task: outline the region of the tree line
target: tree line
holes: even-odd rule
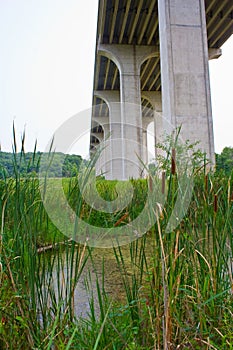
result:
[[[38,174],[39,172],[40,168],[44,166],[43,162],[45,162],[42,156],[43,152],[27,152],[13,153],[0,151],[0,179],[12,177],[19,173],[23,176],[26,176],[32,174]],[[52,154],[52,160],[50,165],[49,172],[50,176],[55,177],[71,177],[76,176],[79,170],[80,165],[84,159],[79,155],[66,155],[60,152],[56,152]],[[233,147],[225,147],[221,153],[222,154],[216,154],[216,171],[222,171],[226,175],[230,175],[233,170]]]
[[[42,167],[46,166],[45,162],[47,161],[44,156],[42,158],[43,152],[31,152],[23,153],[25,152],[13,153],[0,151],[0,179],[11,177],[15,177],[15,174],[19,174],[23,177],[32,174],[38,174]],[[49,166],[49,175],[52,177],[72,177],[78,174],[80,165],[83,160],[80,155],[66,155],[62,153],[58,152],[54,152],[51,156],[51,162]]]

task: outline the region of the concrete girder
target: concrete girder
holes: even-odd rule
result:
[[[212,33],[211,34],[209,37],[209,42],[212,48],[213,47],[214,47],[218,41],[219,39],[223,34],[223,30],[225,31],[229,28],[232,27],[232,20],[229,19],[228,24],[228,26],[225,22],[224,27],[223,29],[222,25],[222,23],[220,20],[210,23],[212,24],[208,26],[208,30]],[[221,5],[222,7],[220,11],[219,8],[220,5],[218,1],[218,9],[215,13],[215,18],[219,16],[219,12],[221,15],[221,12],[224,8],[224,17],[227,18],[233,10],[233,3],[226,0],[222,0],[221,3],[223,4]]]
[[[221,2],[219,2],[219,0],[216,1],[218,2],[211,2],[211,5],[216,8],[217,8],[217,11],[212,11],[212,13],[217,14],[215,15],[213,15],[211,19],[208,21],[207,25],[207,29],[213,24],[216,19],[216,17],[219,12],[223,10],[225,6],[228,2],[228,0],[221,0]],[[206,10],[209,11],[209,9]]]
[[[97,76],[99,76],[100,68],[100,56],[97,55],[96,60],[95,69]],[[94,89],[97,89],[98,81],[96,80],[94,84]]]
[[[98,116],[94,116],[93,115],[92,120],[94,126],[97,125],[101,125],[103,128],[105,132],[106,125],[109,125],[109,117],[103,116],[104,117]]]
[[[93,136],[97,139],[99,139],[97,140],[101,143],[103,141],[104,137],[103,133],[97,133],[91,132],[91,136]]]
[[[145,31],[148,25],[150,19],[150,15],[151,15],[156,2],[156,0],[151,0],[150,6],[149,6],[148,10],[148,14],[145,21],[144,22],[140,31],[140,34],[138,40],[138,44],[140,45],[142,41]]]
[[[107,83],[107,79],[109,72],[110,64],[111,60],[109,58],[107,62],[106,72],[106,76],[104,82],[104,86],[103,87],[105,91]]]
[[[160,58],[158,57],[155,61],[153,65],[150,70],[150,72],[153,72],[158,64],[159,64]],[[142,89],[143,90],[144,90],[147,83],[150,78],[150,73],[149,75],[148,73],[147,78],[145,78],[145,80],[141,87]],[[158,77],[157,75],[154,80],[155,82]],[[160,69],[158,74],[159,76],[160,74]]]
[[[126,6],[124,17],[121,29],[121,32],[119,38],[119,42],[121,45],[122,41],[124,34],[125,29],[128,17],[131,1],[132,0],[128,0]]]
[[[103,0],[99,2],[99,7],[98,22],[97,26],[98,30],[97,35],[99,35],[97,39],[97,42],[102,42],[103,35],[104,29],[104,20],[106,11],[107,1],[108,0]]]
[[[215,46],[216,45],[218,44],[219,40],[223,35],[223,31],[222,26],[220,29],[220,25],[218,29],[215,33],[215,38],[211,40],[210,41],[211,45]],[[230,19],[227,25],[225,23],[225,25],[224,29],[228,29],[229,27],[229,30],[232,26],[232,23]],[[233,4],[232,6],[232,11],[233,9]]]
[[[118,70],[117,66],[116,65],[114,75],[113,76],[111,89],[114,90],[115,83],[117,78]]]
[[[113,15],[111,28],[110,30],[109,43],[112,44],[114,32],[116,20],[118,9],[119,4],[119,0],[115,0],[114,8],[114,12]]]
[[[159,23],[158,18],[158,16],[155,20],[155,22],[150,32],[150,35],[148,36],[147,45],[151,45],[151,43],[156,32],[158,28]]]
[[[129,37],[128,44],[132,44],[132,42],[136,26],[137,26],[137,24],[140,14],[141,8],[142,10],[143,0],[139,0],[136,17],[135,18],[132,24],[131,31]]]
[[[94,144],[99,144],[100,142],[98,138],[92,133],[91,134],[91,144],[96,145]]]
[[[99,90],[100,91],[96,90],[94,92],[94,96],[98,97],[104,101],[107,105],[110,111],[111,107],[111,104],[114,103],[120,102],[120,93],[119,91]]]
[[[158,112],[162,112],[162,99],[161,92],[159,91],[142,91],[141,94],[141,96],[149,101],[155,111],[156,110]]]
[[[102,102],[97,101],[98,99],[98,98],[94,96],[94,97],[96,101],[95,100],[95,105],[93,105],[92,114],[94,116],[99,116],[103,117],[108,116],[108,110],[109,112],[108,108],[107,103],[106,105],[105,101],[100,101]]]

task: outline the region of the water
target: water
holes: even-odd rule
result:
[[[91,251],[91,258],[89,257],[83,270],[78,280],[78,282],[74,291],[73,300],[74,312],[77,317],[82,317],[86,318],[90,312],[90,301],[92,297],[94,301],[96,315],[99,315],[98,305],[97,278],[101,289],[104,282],[104,289],[109,299],[116,301],[125,301],[126,299],[122,278],[121,272],[118,266],[116,258],[113,249],[104,249],[96,248]],[[69,288],[70,270],[71,269],[70,254],[68,256],[66,249],[63,252],[59,251],[59,253],[46,253],[50,263],[54,258],[54,263],[51,281],[49,282],[50,276],[49,272],[47,278],[48,282],[47,284],[51,283],[52,287],[55,291],[56,296],[57,298],[60,290],[63,300]],[[131,275],[132,273],[129,244],[121,248],[126,268],[126,274]]]

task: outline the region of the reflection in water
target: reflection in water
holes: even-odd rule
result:
[[[99,248],[94,248],[91,251],[85,266],[78,280],[78,282],[73,295],[73,303],[75,315],[79,317],[87,317],[90,312],[90,301],[93,297],[96,315],[98,315],[98,303],[97,280],[102,291],[102,286],[104,283],[104,290],[109,298],[115,301],[122,301],[126,300],[125,291],[119,266],[113,249]],[[67,251],[57,254],[55,253],[50,255],[50,260],[54,259],[54,263],[52,277],[52,283],[55,289],[56,298],[57,297],[60,290],[61,299],[64,299],[68,292],[69,288],[67,285],[70,278],[70,270],[71,266]],[[133,270],[137,269],[136,264],[132,264],[130,253],[130,247],[134,246],[140,246],[142,239],[139,239],[138,242],[121,247],[122,256],[124,260],[125,271],[129,278]],[[152,246],[150,241],[150,249],[146,248],[149,256],[150,252]]]

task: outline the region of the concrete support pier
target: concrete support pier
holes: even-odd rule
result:
[[[108,107],[109,115],[109,124],[105,139],[104,150],[106,163],[108,167],[105,167],[105,175],[106,179],[123,179],[124,177],[123,168],[124,170],[123,162],[123,158],[122,135],[121,109],[120,100],[120,96],[118,91],[95,91],[95,95],[104,101]]]
[[[147,99],[150,103],[153,108],[154,112],[154,137],[155,145],[162,142],[164,133],[164,127],[162,109],[162,99],[161,92],[153,91],[143,91],[142,93],[142,97]],[[157,150],[155,147],[155,156],[158,154]]]
[[[140,78],[140,71],[141,65],[145,60],[159,54],[153,46],[118,45],[111,45],[99,45],[98,50],[99,54],[107,57],[115,63],[119,70],[120,80],[120,111],[110,112],[110,124],[115,125],[110,127],[110,134],[112,154],[112,162],[116,164],[112,166],[112,179],[125,180],[131,178],[141,178],[143,167],[142,163],[144,155],[143,148],[142,122],[141,101]],[[115,129],[114,133],[111,132]]]
[[[214,147],[212,117],[208,63],[208,51],[206,27],[205,8],[204,1],[196,0],[158,0],[159,27],[160,39],[161,70],[162,94],[162,102],[163,116],[176,127],[181,125],[181,135],[184,140],[188,139],[192,142],[200,141],[199,147],[206,153],[208,159],[214,164]]]

